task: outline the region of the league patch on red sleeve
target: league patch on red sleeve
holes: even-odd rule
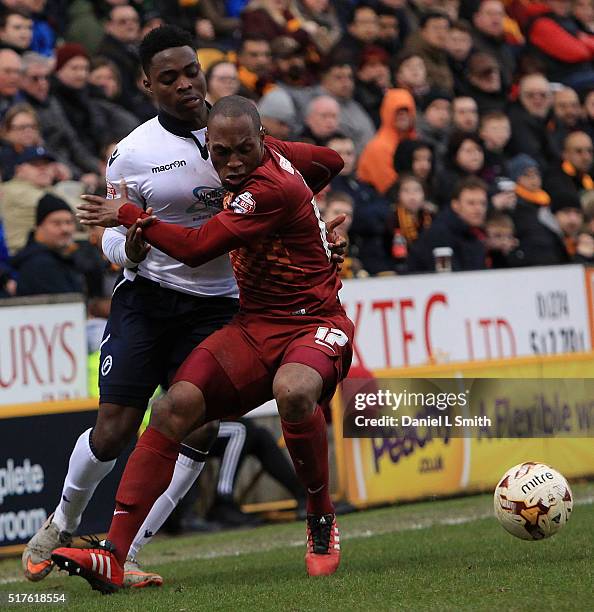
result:
[[[256,208],[256,203],[250,191],[245,191],[234,198],[227,206],[230,209],[234,212],[238,214],[249,214],[254,212]]]
[[[106,183],[107,188],[106,191],[106,199],[116,199],[117,197],[117,193],[116,189],[114,185],[108,181]]]

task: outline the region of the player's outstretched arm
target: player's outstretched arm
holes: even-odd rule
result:
[[[344,163],[340,155],[330,148],[296,142],[284,142],[266,135],[265,142],[289,160],[300,173],[314,194],[322,190],[342,170]]]
[[[228,230],[215,216],[199,228],[189,228],[160,221],[155,217],[141,211],[133,205],[126,204],[120,208],[118,218],[121,224],[128,228],[136,226],[136,234],[138,238],[150,244],[177,260],[191,267],[196,267],[244,245],[244,242]]]
[[[151,244],[175,259],[194,268],[246,244],[237,235],[231,232],[215,217],[199,228],[193,229],[161,222],[149,213],[143,211],[137,206],[126,201],[126,185],[121,183],[122,197],[110,199],[92,195],[82,196],[85,202],[78,207],[78,216],[83,225],[95,225],[105,227],[125,226],[130,229],[138,220],[138,224],[133,234],[128,233],[128,239],[134,239],[136,252],[145,256],[148,251],[145,247],[145,242]]]

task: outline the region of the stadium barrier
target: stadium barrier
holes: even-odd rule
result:
[[[371,369],[376,376],[473,376],[594,377],[591,354],[577,354],[593,349],[593,272],[577,265],[519,270],[366,279],[344,282],[341,298],[357,327],[354,350],[354,367]],[[59,495],[69,455],[79,434],[94,423],[97,400],[75,399],[87,397],[87,358],[84,305],[79,296],[43,296],[18,300],[0,300],[0,554],[18,550],[53,509]],[[569,477],[594,475],[594,451],[587,439],[479,440],[458,439],[447,445],[434,441],[406,455],[397,456],[388,440],[377,463],[370,464],[371,440],[343,439],[337,398],[334,402],[335,453],[339,478],[338,494],[358,506],[489,489],[508,466],[528,458],[548,460]],[[124,455],[108,478],[100,485],[81,527],[81,533],[103,532],[110,519],[115,490],[128,454]],[[276,412],[272,404],[255,411],[260,417]],[[471,363],[422,366],[446,361]],[[551,353],[571,353],[557,357],[544,357]],[[505,358],[498,361],[484,361],[489,358]]]
[[[344,407],[348,400],[338,393],[333,400],[333,419],[340,491],[345,499],[359,507],[385,503],[492,490],[503,473],[513,465],[526,461],[549,463],[569,478],[594,477],[594,447],[592,436],[594,429],[594,398],[591,394],[591,385],[580,385],[579,379],[594,379],[594,352],[571,355],[540,356],[502,360],[377,370],[372,373],[375,381],[394,379],[456,379],[462,389],[475,379],[497,379],[491,394],[492,405],[497,407],[497,394],[514,379],[521,384],[527,395],[542,396],[544,410],[554,418],[563,419],[564,431],[545,436],[512,438],[492,436],[448,437],[442,429],[436,434],[423,427],[410,429],[404,436],[345,438],[342,431]],[[568,379],[577,379],[574,384],[568,384]]]
[[[82,296],[78,294],[43,296],[0,300],[0,412],[3,405],[87,397],[87,370],[86,311]]]
[[[341,300],[356,326],[353,365],[371,370],[447,362],[466,362],[485,359],[501,359],[526,356],[590,351],[593,347],[586,286],[591,289],[592,282],[585,282],[584,267],[577,265],[533,268],[347,280],[341,292]]]
[[[82,432],[94,425],[97,407],[97,399],[76,399],[70,400],[15,405],[0,407],[1,452],[0,457],[0,554],[13,554],[21,550],[23,545],[39,528],[55,507],[60,495],[66,469],[73,446]],[[84,534],[104,532],[109,524],[113,510],[113,500],[127,458],[133,446],[129,447],[119,459],[114,469],[99,486],[83,518],[79,533]]]

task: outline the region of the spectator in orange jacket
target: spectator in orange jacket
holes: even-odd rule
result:
[[[399,142],[404,139],[416,138],[415,127],[416,110],[413,96],[405,89],[389,89],[384,97],[380,110],[381,125],[376,135],[367,145],[361,154],[358,166],[358,178],[374,186],[378,192],[383,193],[395,182],[397,176],[393,166],[393,157]]]

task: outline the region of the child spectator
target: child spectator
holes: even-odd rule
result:
[[[506,114],[500,111],[493,111],[482,116],[480,122],[479,134],[483,144],[485,152],[485,169],[482,177],[491,184],[497,176],[502,176],[506,175],[505,164],[506,160],[505,149],[511,137],[511,126],[510,121]]]
[[[518,236],[523,236],[535,230],[535,226],[538,222],[538,212],[540,208],[550,206],[551,200],[548,193],[542,189],[542,180],[537,161],[524,153],[520,153],[510,160],[508,166],[510,178],[515,181],[516,205],[511,214],[515,224]]]
[[[424,189],[421,181],[415,176],[406,174],[401,176],[394,186],[390,191],[392,198],[393,214],[388,226],[388,245],[395,269],[398,274],[406,273],[407,269],[406,262],[409,249],[414,242],[418,239],[420,234],[432,224],[432,214],[427,210]]]
[[[522,264],[522,259],[523,253],[518,250],[519,240],[514,236],[515,228],[512,218],[506,213],[495,211],[488,218],[485,225],[485,243],[487,251],[487,267],[494,269],[516,267]]]
[[[340,225],[335,230],[338,235],[349,242],[349,231],[352,225],[354,212],[354,203],[352,197],[346,193],[333,191],[327,194],[326,201],[326,208],[324,212],[323,219],[326,221],[332,220],[339,215],[346,215],[345,221]],[[343,278],[354,278],[367,276],[361,263],[352,251],[349,244],[340,275]]]

